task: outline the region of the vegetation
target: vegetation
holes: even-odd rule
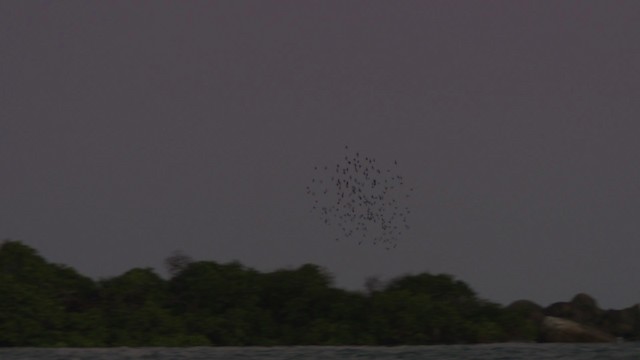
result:
[[[211,261],[194,261],[183,254],[175,253],[165,261],[171,276],[168,280],[158,276],[151,268],[136,268],[116,277],[95,281],[66,266],[47,262],[35,250],[20,242],[7,240],[0,244],[0,346],[44,346],[87,347],[110,346],[290,345],[381,345],[497,342],[511,340],[514,333],[518,340],[535,340],[535,335],[526,316],[517,311],[480,299],[468,285],[448,275],[417,274],[404,276],[384,283],[376,279],[368,279],[366,292],[347,291],[332,286],[332,276],[319,266],[307,264],[295,269],[285,269],[264,273],[246,267],[236,262],[221,264]]]

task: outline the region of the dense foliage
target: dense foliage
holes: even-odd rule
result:
[[[470,287],[448,275],[421,274],[404,276],[385,283],[374,279],[367,281],[367,292],[346,291],[332,286],[332,276],[316,265],[307,264],[295,269],[285,269],[264,273],[246,267],[236,262],[221,264],[211,261],[193,261],[182,254],[175,254],[166,260],[171,276],[167,281],[148,268],[136,268],[116,277],[95,281],[66,266],[49,263],[33,249],[18,241],[4,241],[0,246],[0,346],[60,346],[83,347],[114,346],[281,345],[383,345],[492,342],[511,340],[533,340],[536,336],[529,321],[516,312],[478,298]]]

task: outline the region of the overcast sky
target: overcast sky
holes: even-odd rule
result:
[[[340,287],[358,289],[371,274],[387,279],[415,272],[449,273],[471,285],[484,298],[505,304],[523,297],[545,305],[586,291],[605,308],[623,308],[640,302],[640,165],[640,1],[21,1],[0,1],[0,239],[22,240],[51,261],[67,264],[94,278],[116,276],[133,267],[153,267],[164,275],[163,260],[178,248],[196,260],[237,261],[263,271],[311,262],[327,267]],[[398,159],[398,171],[415,190],[409,200],[411,228],[392,250],[345,241],[334,242],[304,193],[315,165],[334,164],[344,157],[345,144],[386,164]]]

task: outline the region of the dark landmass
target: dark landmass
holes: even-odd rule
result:
[[[424,273],[404,276],[387,281],[372,278],[366,281],[366,292],[349,291],[333,287],[332,276],[319,266],[307,264],[294,269],[285,269],[262,273],[236,262],[221,264],[211,261],[194,261],[178,252],[165,260],[171,277],[165,280],[149,268],[134,268],[119,276],[96,281],[80,274],[70,267],[47,262],[36,250],[18,241],[7,240],[0,244],[0,347],[202,346],[347,345],[450,344],[500,342],[605,342],[620,340],[640,340],[640,305],[621,310],[601,310],[593,298],[585,294],[578,294],[570,302],[558,302],[546,308],[525,300],[502,306],[479,298],[469,286],[449,275]]]

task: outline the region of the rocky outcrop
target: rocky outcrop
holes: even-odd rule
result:
[[[558,302],[551,305],[545,309],[545,315],[550,316],[568,319],[579,323],[591,326],[599,326],[604,312],[603,310],[599,308],[595,300],[589,295],[581,293],[577,295],[569,302]]]
[[[633,305],[635,306],[620,310],[608,310],[603,314],[600,326],[602,328],[618,337],[628,340],[636,341],[640,340],[640,304]]]
[[[531,339],[532,334],[539,342],[609,342],[621,339],[628,341],[640,341],[640,304],[621,310],[602,310],[591,296],[582,293],[573,297],[571,301],[554,303],[545,308],[527,300],[518,300],[505,308],[528,323],[527,327],[535,329],[522,334],[516,333],[512,334],[513,340],[526,339]]]
[[[550,316],[545,316],[541,324],[540,333],[540,341],[545,342],[568,342],[572,343],[587,342],[616,342],[615,336],[593,327],[581,324],[571,320]]]

